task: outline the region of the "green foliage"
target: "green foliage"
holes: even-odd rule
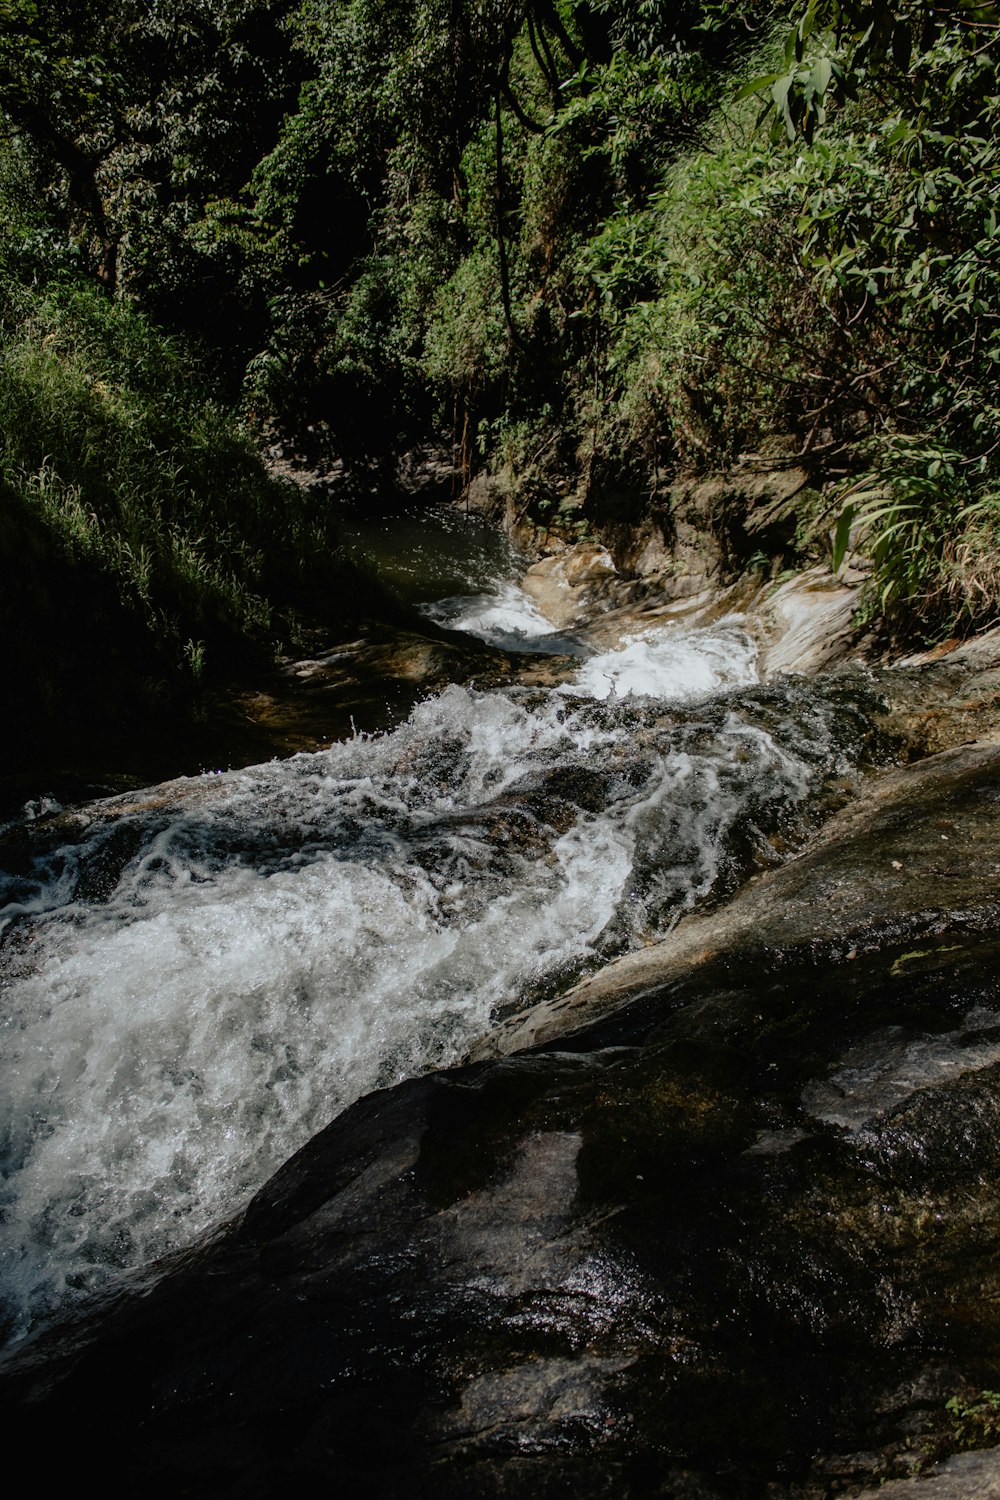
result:
[[[571,423],[578,369],[592,366],[594,347],[590,284],[577,274],[576,253],[610,214],[645,202],[668,161],[693,140],[725,81],[704,62],[703,49],[729,46],[722,34],[744,36],[749,5],[723,25],[711,6],[691,3],[667,25],[664,7],[604,6],[505,5],[496,0],[424,0],[415,5],[309,0],[294,23],[295,44],[314,70],[274,149],[255,171],[251,186],[260,237],[304,296],[323,301],[308,354],[301,341],[303,303],[271,299],[272,332],[253,368],[252,404],[256,410],[266,392],[286,426],[307,416],[330,427],[338,448],[366,427],[351,389],[365,393],[378,433],[412,441],[429,420],[496,431],[503,403],[515,424],[529,408],[547,405]],[[644,26],[666,27],[661,40],[646,46]],[[412,399],[423,386],[432,401]]]
[[[32,309],[8,312],[7,399],[39,439],[29,453],[12,446],[7,479],[49,528],[119,581],[123,599],[172,641],[177,658],[211,673],[219,633],[263,640],[299,584],[266,535],[272,500],[255,488],[242,439],[205,397],[181,399],[180,355],[145,324],[69,293],[83,270],[169,327],[200,336],[203,362],[258,429],[282,430],[360,462],[435,434],[473,465],[505,466],[530,513],[587,512],[658,486],[670,472],[721,470],[780,441],[784,454],[856,487],[816,519],[839,564],[860,537],[875,565],[871,604],[897,628],[961,629],[988,621],[996,611],[1000,325],[996,199],[1000,134],[996,8],[966,0],[799,0],[791,16],[770,0],[165,0],[113,10],[58,0],[0,0],[0,105],[11,135],[0,157],[6,287],[34,287]],[[126,474],[156,453],[156,513],[177,544],[164,544]],[[323,530],[312,512],[291,522],[303,557]],[[115,449],[100,480],[96,453]]]
[[[994,206],[1000,163],[997,72],[1000,17],[993,6],[917,6],[907,0],[806,5],[785,47],[786,72],[770,88],[786,133],[810,138],[833,106],[838,112],[826,128],[828,169],[804,205],[797,224],[803,263],[852,337],[844,365],[854,364],[866,385],[872,421],[860,455],[869,465],[867,486],[880,497],[856,514],[875,563],[872,606],[901,622],[915,616],[937,629],[969,628],[995,619],[1000,558],[1000,476],[995,439],[1000,348],[1000,243]],[[849,152],[855,167],[846,171],[836,158]]]
[[[201,379],[178,345],[158,334],[139,314],[85,287],[64,287],[31,294],[0,276],[3,341],[0,350],[0,485],[7,502],[33,531],[39,576],[17,585],[38,598],[46,591],[40,577],[50,560],[104,582],[99,586],[131,630],[145,640],[150,667],[167,676],[216,674],[270,659],[276,643],[294,634],[293,616],[281,614],[293,603],[317,616],[338,617],[350,601],[351,577],[323,518],[296,487],[270,479],[245,436],[205,393]]]
[[[122,274],[151,298],[169,291],[171,260],[179,255],[187,281],[196,273],[197,255],[182,255],[186,234],[207,201],[240,189],[294,84],[282,53],[268,45],[292,0],[274,6],[265,0],[160,0],[152,7],[128,0],[113,8],[63,0],[3,0],[0,34],[0,112],[32,153],[48,198],[58,208],[86,266],[112,288]]]
[[[954,1447],[960,1451],[990,1446],[1000,1440],[1000,1393],[983,1389],[975,1400],[970,1401],[957,1397],[950,1398],[946,1405],[951,1421]]]
[[[487,244],[463,258],[455,272],[441,288],[426,338],[423,362],[427,375],[441,387],[451,386],[455,394],[470,393],[479,387],[497,384],[507,368],[506,333],[497,291],[499,278],[495,255]]]
[[[608,64],[587,79],[587,87],[570,98],[553,123],[553,130],[570,133],[583,156],[597,154],[605,159],[620,197],[642,198],[656,182],[663,168],[681,147],[695,144],[704,114],[703,105],[712,81],[706,60],[697,53],[680,50],[639,59],[624,51],[615,53]]]
[[[595,286],[608,339],[605,368],[619,412],[632,409],[686,467],[718,468],[764,446],[776,432],[795,436],[803,461],[850,473],[853,481],[834,538],[834,564],[842,564],[851,532],[875,561],[868,608],[902,631],[970,629],[996,619],[1000,568],[997,370],[1000,295],[995,199],[998,176],[997,20],[936,11],[933,25],[918,28],[916,7],[896,7],[912,38],[906,60],[891,27],[872,34],[847,25],[880,7],[841,7],[841,31],[817,31],[821,6],[811,6],[785,52],[795,71],[787,102],[770,75],[756,79],[715,122],[715,138],[668,169],[662,191],[610,219],[582,248],[578,265]],[[768,140],[752,132],[753,93],[770,88],[777,129]],[[820,94],[809,77],[836,81]],[[788,125],[798,136],[793,151],[784,144]],[[816,62],[833,58],[829,79]]]
[[[955,1453],[976,1450],[995,1446],[1000,1439],[1000,1393],[992,1390],[983,1390],[962,1396],[954,1396],[948,1399],[929,1436],[925,1438],[922,1464],[925,1468],[938,1463]]]
[[[844,505],[838,522],[833,561],[836,568],[847,552],[846,532],[856,528],[873,563],[874,575],[867,602],[868,613],[912,624],[914,617],[949,634],[995,621],[1000,597],[1000,495],[994,482],[985,488],[977,485],[966,455],[895,434],[884,438],[879,446],[877,471],[868,478],[868,489]]]

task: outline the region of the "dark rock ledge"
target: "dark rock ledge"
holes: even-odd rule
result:
[[[754,881],[725,911],[689,919],[671,940],[579,988],[568,1005],[522,1020],[505,1044],[543,1044],[374,1094],[351,1108],[285,1166],[237,1220],[200,1247],[120,1288],[80,1319],[7,1356],[0,1383],[8,1420],[8,1457],[42,1465],[52,1490],[92,1477],[114,1493],[259,1497],[329,1488],[336,1495],[494,1497],[818,1497],[867,1488],[997,1437],[945,1407],[951,1397],[973,1412],[1000,1377],[1000,745],[977,741],[889,774],[832,821],[804,856]],[[982,1454],[916,1483],[914,1500],[993,1494],[997,1464]]]

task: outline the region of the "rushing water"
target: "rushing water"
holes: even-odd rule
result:
[[[58,812],[36,803],[5,839],[20,854],[0,883],[2,1011],[2,1292],[14,1336],[118,1272],[174,1249],[234,1209],[337,1111],[368,1090],[456,1060],[503,1014],[576,975],[590,961],[662,934],[693,902],[724,891],[805,829],[809,807],[831,776],[843,775],[859,752],[858,712],[847,696],[799,683],[757,687],[753,646],[736,621],[703,632],[653,631],[581,663],[575,684],[560,689],[481,692],[455,686],[421,705],[391,734],[357,737],[326,751]],[[533,606],[502,576],[491,591],[447,598],[439,615],[476,634],[533,630]]]

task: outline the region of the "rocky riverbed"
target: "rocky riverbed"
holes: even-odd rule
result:
[[[690,907],[657,940],[510,1015],[474,1046],[474,1060],[367,1095],[312,1138],[233,1219],[190,1248],[107,1287],[65,1321],[8,1353],[1,1378],[17,1456],[45,1452],[53,1481],[99,1472],[104,1483],[154,1494],[269,1496],[315,1483],[376,1496],[672,1496],[703,1500],[812,1500],[902,1480],[882,1493],[933,1500],[993,1492],[998,1468],[990,1454],[948,1458],[1000,1439],[1000,1261],[995,1253],[1000,1225],[1000,718],[1000,637],[886,668],[850,665],[856,646],[840,589],[813,580],[767,593],[751,625],[771,672],[838,667],[825,690],[861,702],[878,754],[824,793],[829,814],[804,843],[742,866],[746,880]],[[650,620],[608,611],[593,627],[603,642],[631,640]],[[731,608],[733,598],[687,602],[688,624]]]

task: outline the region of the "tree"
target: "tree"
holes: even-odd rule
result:
[[[0,108],[9,128],[27,137],[46,161],[63,175],[71,227],[79,237],[96,240],[98,277],[113,286],[118,241],[97,181],[100,164],[120,142],[123,82],[110,59],[126,25],[127,9],[109,19],[104,7],[67,0],[0,0]]]
[[[275,133],[283,110],[292,102],[297,79],[289,76],[290,46],[279,29],[294,0],[275,5],[266,0],[160,0],[152,5],[132,0],[110,7],[87,0],[0,0],[0,114],[10,131],[29,141],[49,175],[52,194],[63,199],[68,228],[82,246],[92,270],[111,290],[116,287],[123,241],[155,229],[157,217],[182,199],[198,198],[200,207],[212,197],[239,190]]]

